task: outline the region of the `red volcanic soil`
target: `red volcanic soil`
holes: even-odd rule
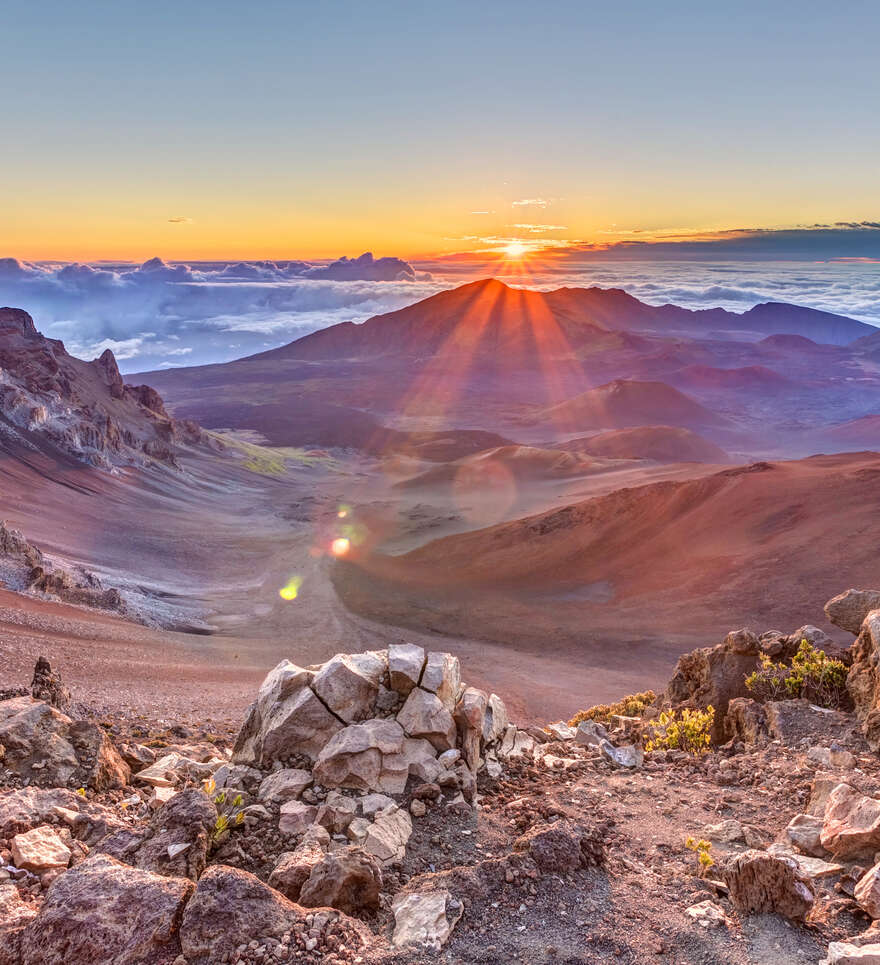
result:
[[[743,467],[684,482],[667,482],[623,490],[536,516],[432,542],[401,557],[373,555],[339,564],[335,579],[342,598],[353,610],[382,621],[502,642],[509,646],[551,646],[560,654],[573,647],[583,658],[590,653],[597,667],[622,669],[657,656],[656,648],[687,637],[714,643],[732,626],[749,625],[792,631],[806,619],[823,626],[822,602],[846,587],[880,585],[880,558],[875,551],[880,534],[880,453],[862,453]]]
[[[609,429],[661,424],[691,428],[718,427],[726,424],[726,420],[674,388],[662,382],[637,381],[618,379],[544,411],[541,416],[558,426],[570,426],[572,431],[588,429]]]
[[[666,463],[685,462],[723,463],[729,460],[723,449],[694,432],[684,428],[660,425],[614,430],[567,443],[562,443],[557,447],[610,459],[643,459]]]

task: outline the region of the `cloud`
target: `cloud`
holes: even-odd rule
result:
[[[515,200],[511,202],[512,206],[519,207],[537,207],[544,208],[551,204],[549,200],[542,199],[538,198],[539,199],[525,199]]]
[[[91,359],[110,347],[118,357],[123,371],[145,370],[170,360],[192,364],[222,361],[269,347],[280,344],[337,321],[361,321],[371,315],[399,308],[444,287],[399,258],[375,258],[371,254],[321,265],[300,261],[216,262],[171,265],[156,257],[142,264],[35,264],[12,258],[0,259],[0,303],[27,309],[46,336],[63,339],[70,352]],[[229,347],[228,331],[241,333],[238,346]]]
[[[551,231],[563,231],[568,230],[566,226],[546,224],[517,223],[510,226],[514,228],[527,231],[531,233],[539,233]]]
[[[175,216],[167,219],[169,223],[176,224],[193,224],[193,219],[183,216]]]

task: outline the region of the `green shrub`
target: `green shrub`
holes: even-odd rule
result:
[[[745,678],[746,687],[760,700],[772,700],[804,698],[822,707],[837,708],[846,704],[848,698],[846,689],[847,667],[840,661],[832,658],[803,639],[789,666],[782,662],[775,662],[765,654],[761,654],[761,667]]]
[[[569,726],[576,727],[585,720],[595,721],[603,724],[609,724],[613,716],[641,717],[646,709],[656,700],[656,695],[652,690],[641,693],[627,696],[612,704],[600,704],[579,712],[569,721]]]
[[[681,711],[663,711],[654,726],[653,736],[645,743],[645,749],[649,752],[657,750],[679,750],[696,755],[705,753],[709,748],[711,740],[710,732],[714,722],[714,708],[710,705],[703,711],[687,708]]]

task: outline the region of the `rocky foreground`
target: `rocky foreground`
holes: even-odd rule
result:
[[[642,962],[695,963],[880,962],[880,771],[880,592],[848,591],[827,604],[828,619],[857,638],[845,651],[814,626],[790,633],[734,631],[720,645],[683,656],[665,693],[635,715],[596,710],[578,723],[521,729],[509,721],[502,699],[464,684],[458,658],[408,645],[337,657],[308,669],[284,661],[267,676],[237,736],[97,718],[76,702],[46,660],[39,660],[30,690],[0,692],[0,965],[198,965],[303,962],[346,963]],[[791,661],[805,642],[839,661],[844,683],[833,708],[805,699],[766,699],[745,680],[769,661]],[[675,743],[670,726],[687,710],[704,711],[705,733],[692,745]]]

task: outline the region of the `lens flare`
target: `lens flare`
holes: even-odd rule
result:
[[[337,513],[337,517],[341,519],[345,519],[350,515],[351,511],[351,507],[344,504],[339,506]]]
[[[279,596],[286,601],[292,601],[297,599],[302,582],[301,577],[294,576],[284,586],[279,589]]]
[[[334,556],[340,557],[348,554],[351,545],[349,539],[344,537],[340,537],[333,540],[331,544],[331,551]]]

